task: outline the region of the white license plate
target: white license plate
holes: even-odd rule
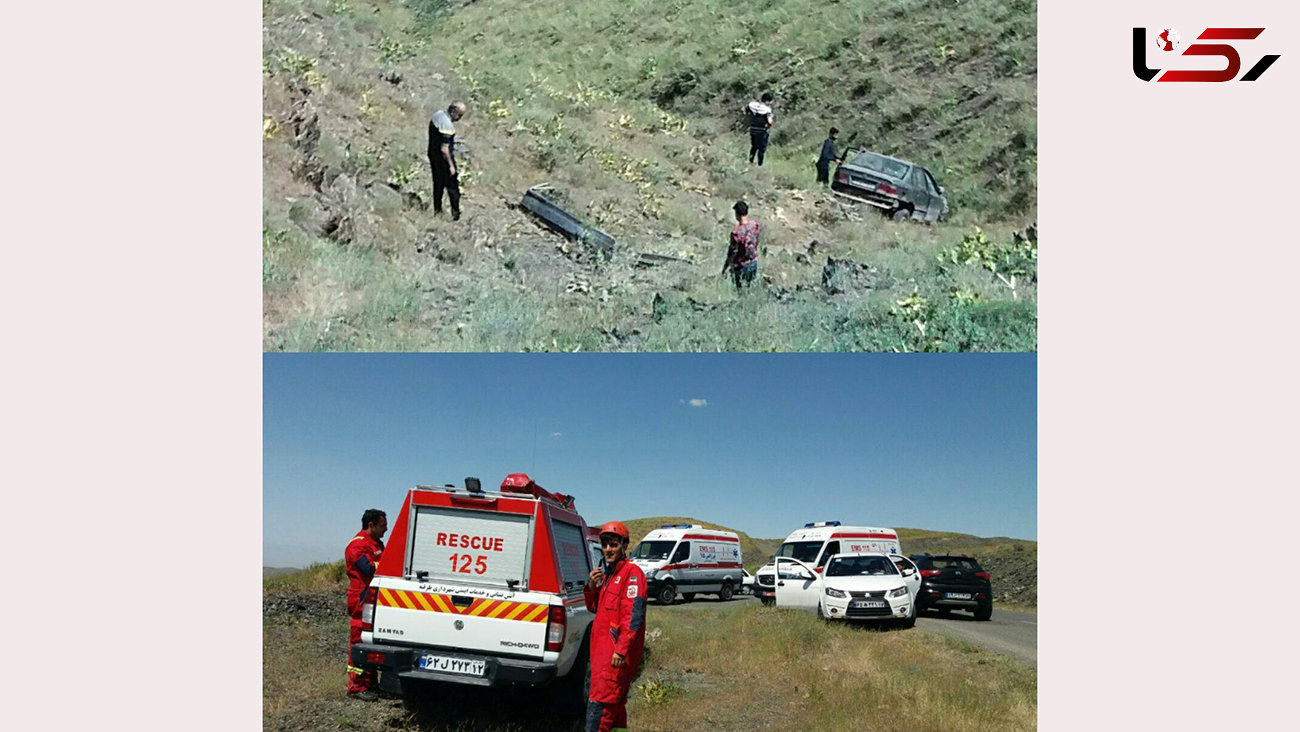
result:
[[[946,593],[946,598],[951,599],[969,600],[972,599],[972,595],[969,593]]]
[[[439,672],[475,676],[486,676],[486,661],[479,659],[467,659],[448,657],[430,654],[425,654],[420,657],[418,665],[420,669]]]
[[[876,608],[881,608],[886,607],[887,603],[882,600],[858,600],[850,603],[850,607],[855,609]]]

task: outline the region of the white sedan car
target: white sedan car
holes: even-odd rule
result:
[[[914,565],[903,556],[878,553],[834,554],[823,567],[814,568],[793,558],[779,557],[777,566],[776,605],[816,611],[820,616],[829,620],[892,620],[901,622],[904,627],[914,626],[916,616],[915,598],[921,579]]]

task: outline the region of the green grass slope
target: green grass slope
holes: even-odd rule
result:
[[[1014,240],[1036,215],[1035,5],[1021,1],[838,3],[786,0],[741,4],[596,0],[483,0],[453,9],[434,1],[266,0],[263,43],[264,345],[267,350],[932,350],[1033,350],[1036,346],[1036,246]],[[853,143],[913,159],[932,168],[951,194],[952,220],[936,226],[895,223],[815,189],[812,164],[825,129],[835,123]],[[433,217],[426,147],[427,118],[454,97],[469,101],[470,115],[458,125],[465,217],[458,225]],[[617,238],[615,254],[608,259],[548,233],[516,206],[523,189],[544,182],[567,209]],[[764,227],[761,287],[739,294],[718,274],[731,224],[730,204],[743,197]],[[778,95],[772,148],[764,168],[749,167],[739,107],[766,89]],[[673,256],[680,261],[648,267],[642,253]]]

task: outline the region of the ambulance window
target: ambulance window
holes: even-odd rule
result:
[[[678,544],[677,548],[672,557],[671,562],[679,562],[687,560],[690,554],[690,541],[683,541]]]
[[[670,540],[655,540],[651,541],[640,541],[630,556],[635,559],[662,560],[666,560],[671,552],[675,542]]]
[[[817,557],[818,553],[822,546],[822,542],[818,541],[799,541],[782,543],[775,556],[789,557],[797,559],[802,562],[809,563],[814,561]]]
[[[840,553],[840,542],[836,541],[828,542],[824,551],[821,556],[817,566],[824,566],[830,557]]]

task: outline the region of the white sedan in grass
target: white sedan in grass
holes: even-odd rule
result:
[[[916,616],[915,599],[921,576],[905,557],[880,553],[855,553],[833,555],[823,567],[814,568],[796,559],[785,557],[777,557],[776,606],[810,610],[829,620],[898,620],[905,628],[914,625]]]

